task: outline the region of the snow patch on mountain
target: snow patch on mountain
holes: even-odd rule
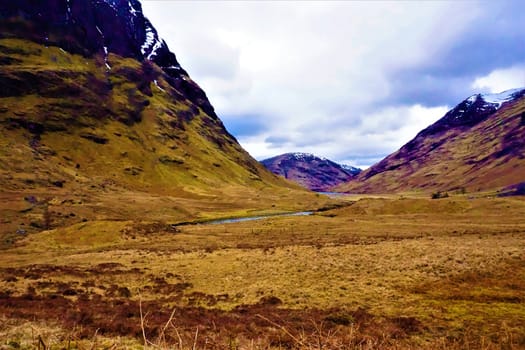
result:
[[[71,18],[71,7],[70,0],[67,0],[67,10],[66,19],[68,22]]]
[[[118,10],[114,3],[113,3],[110,1],[106,1],[107,4],[117,13],[118,13]]]
[[[95,27],[98,32],[102,37],[103,39],[104,37],[104,36],[101,30],[98,26],[95,26]]]
[[[482,94],[480,95],[482,99],[486,102],[499,105],[496,108],[500,108],[503,103],[506,102],[513,100],[516,96],[516,95],[525,90],[525,88],[518,88],[516,89],[507,90],[505,91],[500,93],[494,94]]]
[[[140,51],[145,59],[151,60],[158,54],[158,50],[165,46],[164,42],[158,36],[158,34],[147,18],[144,17],[139,1],[133,0],[102,0],[110,7],[121,17],[125,17],[131,25],[129,30],[138,30],[137,26],[141,26],[145,34],[144,40],[140,47]]]
[[[310,153],[296,152],[295,153],[291,153],[291,156],[296,159],[299,160],[303,160],[310,159],[315,157],[314,155]]]
[[[293,152],[295,153],[290,153],[291,156],[297,160],[301,160],[301,161],[317,159],[320,160],[327,161],[328,159],[324,157],[319,157],[311,153],[299,152]]]
[[[350,165],[344,164],[339,164],[343,170],[347,171],[353,174],[357,174],[361,172],[362,170],[360,168],[354,167]]]
[[[160,86],[157,80],[154,80],[154,83],[155,85],[160,91],[165,92],[165,90],[161,87]]]
[[[130,12],[132,16],[136,16],[136,15],[138,11],[136,10],[131,2],[132,1],[128,1],[128,5],[130,10]]]
[[[145,41],[141,47],[141,51],[143,55],[146,55],[147,50],[155,43],[155,33],[154,33],[152,28],[151,27],[147,27],[146,30],[146,37]]]
[[[157,40],[155,44],[151,50],[147,57],[148,60],[150,60],[157,54],[157,50],[162,47],[163,43],[161,41]]]
[[[150,25],[148,20],[146,20],[145,27],[146,37],[144,42],[141,47],[141,52],[146,59],[150,60],[157,55],[157,50],[163,46],[163,41],[159,38],[155,29]]]
[[[466,99],[467,105],[470,105],[477,101],[479,98],[485,102],[492,105],[498,109],[502,106],[503,103],[510,101],[516,98],[517,95],[525,91],[525,88],[515,88],[517,89],[512,89],[504,91],[499,93],[483,94],[475,94]]]
[[[104,59],[105,65],[108,71],[111,70],[111,66],[109,64],[108,59],[109,51],[108,53],[108,49],[105,45],[104,47],[104,55],[105,53]]]

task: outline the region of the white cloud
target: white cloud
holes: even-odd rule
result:
[[[525,66],[519,65],[507,68],[495,70],[485,76],[477,78],[471,85],[475,89],[487,90],[492,93],[496,93],[515,88],[525,87]]]
[[[418,132],[435,122],[449,110],[448,106],[429,108],[419,105],[411,106],[387,107],[361,117],[362,124],[355,126],[342,124],[335,127],[331,124],[311,124],[308,132],[298,132],[294,128],[282,130],[278,124],[271,130],[258,135],[240,138],[241,143],[255,158],[264,159],[282,153],[289,152],[290,147],[294,145],[294,151],[313,153],[331,159],[348,162],[348,155],[352,154],[359,158],[365,158],[369,155],[387,154],[396,150],[416,136]],[[359,164],[365,166],[371,164]]]
[[[181,64],[205,91],[227,127],[241,118],[257,118],[257,122],[244,124],[265,126],[237,138],[254,157],[259,159],[293,151],[309,152],[338,161],[356,159],[371,162],[394,151],[429,124],[445,114],[446,107],[429,108],[418,104],[403,106],[386,104],[397,93],[389,77],[395,72],[412,68],[431,67],[442,64],[440,53],[449,49],[474,26],[486,7],[478,2],[400,2],[396,1],[300,2],[204,2],[147,0],[143,2],[144,11],[175,53]],[[421,81],[412,81],[416,91]],[[465,91],[465,97],[473,92]]]

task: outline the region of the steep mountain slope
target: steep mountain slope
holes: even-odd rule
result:
[[[520,183],[525,181],[525,89],[514,89],[499,94],[473,95],[459,104],[438,121],[422,131],[412,140],[397,151],[359,175],[348,183],[340,186],[338,190],[365,193],[393,192],[419,190],[466,190],[470,191],[491,190]]]
[[[120,219],[183,220],[272,208],[284,210],[302,207],[310,201],[311,195],[270,173],[248,154],[226,130],[204,93],[182,68],[141,11],[140,3],[135,0],[54,0],[42,1],[19,0],[0,3],[0,181],[2,203],[2,229],[13,230],[20,225],[41,225],[43,215],[52,208],[55,213],[55,222],[68,223],[84,220]]]
[[[362,170],[346,165],[340,165],[327,159],[317,157],[311,154],[301,153],[288,153],[260,161],[264,166],[275,174],[279,175],[296,182],[305,187],[315,191],[325,191],[332,187],[347,181],[356,175]]]
[[[159,38],[157,32],[148,19],[143,16],[140,2],[136,0],[53,0],[39,1],[22,0],[11,2],[1,2],[0,7],[0,22],[1,36],[6,38],[13,37],[27,39],[47,46],[57,46],[68,52],[86,57],[97,56],[106,60],[109,53],[142,61],[150,61],[160,67],[171,85],[210,116],[215,117],[215,113],[205,94],[189,77],[176,60],[175,56],[168,48],[165,42]]]

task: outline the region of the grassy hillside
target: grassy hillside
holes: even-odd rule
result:
[[[13,235],[18,229],[29,232],[91,220],[145,220],[175,222],[209,217],[245,215],[253,211],[285,211],[322,206],[327,201],[273,175],[245,152],[217,118],[207,115],[167,82],[168,77],[155,64],[117,56],[112,54],[106,59],[101,55],[89,58],[68,53],[57,47],[46,47],[26,40],[1,39],[0,47],[0,173],[2,232]]]
[[[427,135],[420,135],[403,147],[346,184],[339,186],[338,190],[359,193],[387,193],[409,191],[479,191],[499,189],[525,181],[525,97],[503,105],[497,112],[473,127],[458,127]]]

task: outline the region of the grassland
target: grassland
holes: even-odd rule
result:
[[[33,348],[43,344],[52,348],[140,348],[144,346],[183,349],[373,349],[425,348],[430,349],[525,349],[525,198],[477,198],[458,196],[436,200],[424,198],[364,198],[341,201],[338,206],[307,217],[284,217],[234,224],[173,226],[154,219],[113,220],[106,218],[61,226],[29,235],[4,248],[0,256],[0,338],[6,348]]]

